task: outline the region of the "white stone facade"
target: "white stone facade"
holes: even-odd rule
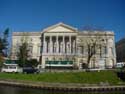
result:
[[[95,49],[96,52],[91,58],[89,65],[90,68],[111,68],[115,65],[116,61],[115,45],[114,40],[114,33],[110,31],[103,31],[105,32],[97,31],[92,31],[94,32],[86,31],[79,31],[75,28],[70,26],[63,23],[58,23],[58,24],[51,26],[47,28],[40,32],[24,32],[26,33],[20,32],[13,32],[12,39],[12,52],[11,59],[18,59],[16,55],[17,51],[18,51],[18,47],[21,43],[21,38],[24,37],[27,39],[31,53],[31,58],[34,58],[38,60],[42,66],[43,68],[52,67],[60,67],[58,68],[65,67],[72,67],[80,69],[83,68],[82,64],[85,63],[87,63],[88,53],[88,48],[87,44],[93,44],[92,42],[96,43]],[[49,63],[46,62],[50,61],[49,62]],[[70,63],[67,62],[69,61]]]

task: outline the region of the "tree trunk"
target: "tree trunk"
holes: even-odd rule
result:
[[[88,57],[87,62],[87,66],[89,69],[90,59],[92,58]]]

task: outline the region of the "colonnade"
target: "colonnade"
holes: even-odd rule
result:
[[[46,53],[67,53],[68,54],[77,52],[76,51],[76,36],[70,36],[72,35],[68,36],[44,36],[43,39],[43,52]]]

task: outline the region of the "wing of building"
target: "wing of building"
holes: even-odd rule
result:
[[[50,26],[51,27],[46,28],[39,32],[13,32],[12,37],[12,50],[11,59],[14,60],[18,59],[17,54],[18,51],[21,44],[21,40],[25,37],[26,41],[27,40],[29,48],[29,52],[30,58],[35,59],[36,59],[39,61],[43,68],[47,68],[51,67],[52,68],[76,68],[80,69],[85,68],[85,65],[88,65],[90,69],[91,68],[112,68],[116,63],[115,43],[114,40],[114,33],[110,31],[98,31],[96,30],[92,32],[90,31],[78,31],[77,28],[67,25],[63,23],[58,23],[58,24]]]

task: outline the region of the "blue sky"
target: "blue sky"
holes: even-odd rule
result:
[[[85,26],[93,26],[99,28],[103,28],[107,30],[111,30],[115,32],[116,37],[115,37],[117,42],[119,40],[124,37],[125,37],[125,0],[0,0],[0,32],[4,31],[8,26],[12,32],[21,31],[39,31],[51,25],[55,24],[59,22],[63,22],[70,25],[79,28],[77,29],[81,29]]]

